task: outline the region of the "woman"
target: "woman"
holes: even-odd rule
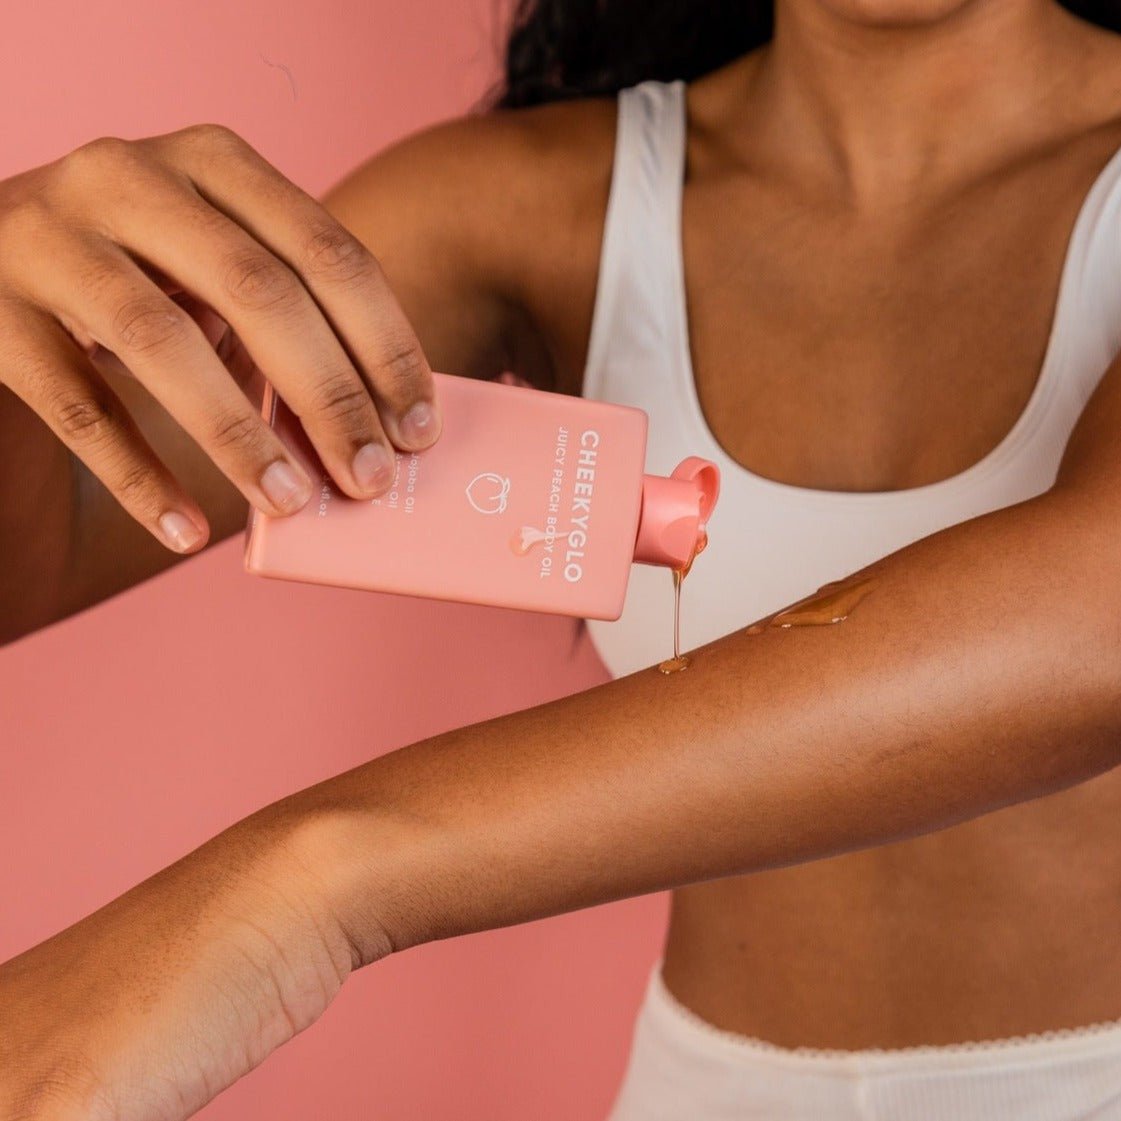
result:
[[[138,142],[103,140],[0,185],[0,336],[8,395],[0,404],[6,470],[0,524],[10,595],[1,612],[10,638],[120,589],[243,525],[246,500],[276,514],[298,508],[311,488],[240,391],[255,362],[294,406],[340,489],[357,498],[385,490],[387,444],[420,449],[439,437],[428,366],[481,378],[512,370],[535,385],[638,403],[652,414],[652,468],[710,453],[724,468],[724,496],[688,591],[693,666],[668,678],[647,667],[665,655],[666,576],[637,571],[623,620],[594,634],[618,680],[575,697],[439,737],[384,757],[262,810],[74,927],[0,968],[0,1117],[184,1118],[322,1013],[351,970],[419,942],[677,886],[664,966],[652,979],[614,1119],[1121,1118],[1121,964],[1116,953],[1120,742],[1121,366],[1121,39],[1045,0],[777,0],[773,23],[736,4],[525,4],[509,52],[505,108],[410,138],[356,171],[318,207],[228,132],[205,126]],[[834,580],[825,590],[786,629],[766,617]],[[28,477],[42,480],[34,505],[16,493]],[[174,416],[202,450],[174,437]]]

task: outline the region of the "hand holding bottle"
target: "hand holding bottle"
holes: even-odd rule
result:
[[[257,510],[275,516],[292,513],[308,501],[313,487],[301,465],[263,421],[239,382],[254,363],[293,410],[335,483],[349,497],[371,497],[383,492],[393,476],[393,446],[415,451],[430,446],[440,431],[429,365],[374,256],[314,199],[282,176],[241,138],[222,126],[206,124],[139,140],[100,138],[45,166],[0,182],[0,382],[22,398],[102,481],[134,518],[173,550],[187,553],[203,546],[209,529],[200,506],[155,454],[98,370],[108,362],[124,367],[194,439]]]

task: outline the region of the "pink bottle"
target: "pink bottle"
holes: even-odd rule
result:
[[[354,500],[340,493],[324,471],[297,419],[269,388],[263,413],[319,486],[318,492],[299,513],[279,519],[252,510],[247,532],[245,559],[247,571],[265,576],[609,620],[619,618],[632,562],[686,569],[705,541],[705,526],[718,494],[719,472],[713,463],[691,456],[668,477],[644,475],[647,417],[641,410],[517,386],[435,374],[444,430],[434,446],[418,454],[397,452],[397,474],[390,492],[372,501]]]

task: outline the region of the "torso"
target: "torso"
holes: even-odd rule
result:
[[[797,486],[847,491],[900,489],[942,480],[974,464],[1002,440],[1030,398],[1047,344],[1063,260],[1072,226],[1088,188],[1121,141],[1121,48],[1113,38],[1087,31],[1100,64],[1069,133],[1017,154],[972,181],[918,195],[905,208],[869,213],[774,182],[741,146],[733,159],[722,130],[730,94],[750,58],[692,86],[682,234],[696,392],[712,433],[729,455],[758,475]],[[790,1046],[841,1048],[890,1047],[1011,1036],[1121,1017],[1121,962],[1114,948],[1121,911],[1121,775],[1111,774],[1069,791],[916,840],[799,867],[692,887],[676,894],[664,968],[668,986],[682,1002],[719,1027]],[[578,392],[587,349],[612,152],[614,105],[598,102],[547,110],[572,138],[564,180],[550,183],[563,215],[526,237],[519,296],[548,353],[558,387]]]

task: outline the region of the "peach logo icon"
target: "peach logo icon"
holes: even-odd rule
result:
[[[499,514],[505,511],[511,484],[509,478],[490,472],[478,474],[466,487],[466,496],[472,507],[482,515]]]

